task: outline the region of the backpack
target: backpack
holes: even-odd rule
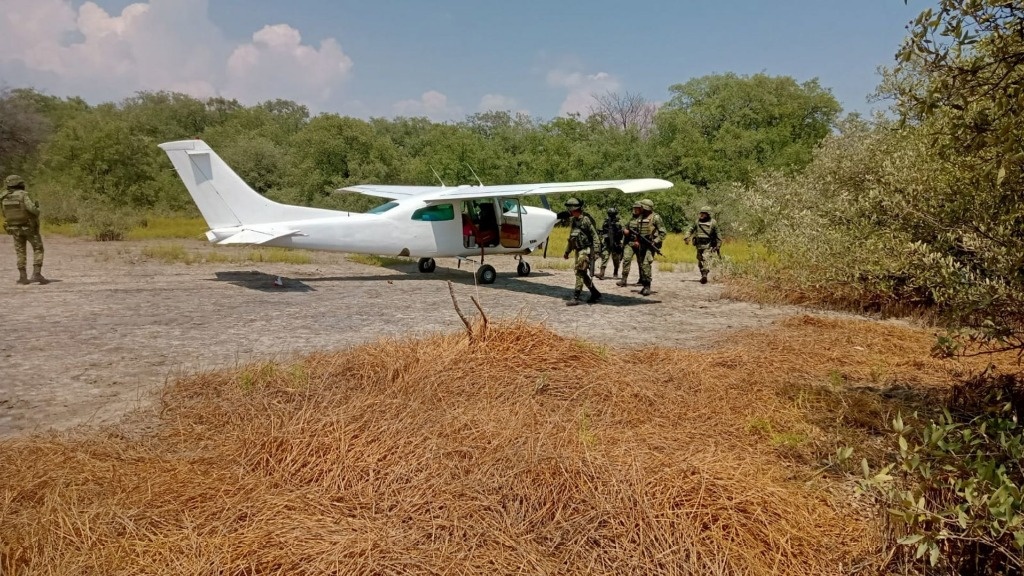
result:
[[[4,195],[0,201],[0,207],[6,224],[10,226],[25,226],[30,224],[31,220],[31,215],[25,203],[25,193],[19,190]]]

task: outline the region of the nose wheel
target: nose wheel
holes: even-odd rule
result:
[[[422,273],[431,273],[435,271],[436,267],[436,261],[432,258],[420,258],[418,262],[418,270]]]
[[[525,277],[529,275],[531,271],[531,268],[528,262],[524,261],[520,261],[517,267],[517,273],[519,277]]]

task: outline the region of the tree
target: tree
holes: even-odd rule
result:
[[[590,107],[590,113],[599,117],[606,126],[616,128],[623,131],[634,130],[645,138],[652,132],[657,106],[653,103],[648,101],[641,95],[627,92],[623,94],[609,91],[603,94],[594,95],[595,104]]]
[[[910,33],[897,55],[897,73],[927,79],[923,86],[904,82],[896,92],[899,109],[907,119],[917,120],[941,116],[946,119],[951,142],[962,151],[981,152],[998,163],[1004,173],[1012,169],[1019,172],[1024,160],[1024,113],[1024,4],[1002,0],[941,0],[937,9],[925,9],[911,24]]]
[[[53,126],[49,119],[40,112],[25,92],[13,92],[3,88],[0,92],[0,175],[21,170],[51,133]]]
[[[677,176],[698,185],[731,181],[749,183],[760,173],[771,169],[793,174],[811,162],[813,148],[830,133],[841,111],[839,103],[829,91],[821,87],[816,79],[799,84],[792,77],[773,77],[762,74],[746,77],[728,73],[701,77],[671,86],[672,98],[658,111],[657,127],[672,125],[685,140],[677,149],[692,147],[697,158],[674,168],[668,167],[668,176]],[[673,143],[662,141],[671,149]]]

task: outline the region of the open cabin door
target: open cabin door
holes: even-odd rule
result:
[[[500,246],[504,248],[518,248],[522,246],[522,208],[517,198],[483,198],[463,201],[462,206],[463,246],[474,249]]]

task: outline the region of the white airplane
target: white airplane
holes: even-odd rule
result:
[[[654,178],[508,185],[414,186],[366,184],[339,188],[337,192],[353,192],[389,200],[365,213],[342,211],[283,204],[266,199],[241,179],[205,142],[197,139],[160,143],[208,225],[207,239],[217,245],[244,244],[419,258],[418,270],[425,273],[434,272],[438,256],[465,259],[480,254],[480,264],[475,277],[480,284],[492,284],[496,278],[495,268],[483,262],[484,254],[512,254],[518,258],[517,275],[528,276],[531,267],[523,257],[544,245],[557,220],[556,212],[543,208],[523,205],[519,200],[523,196],[615,189],[630,193],[671,188],[672,182]]]

